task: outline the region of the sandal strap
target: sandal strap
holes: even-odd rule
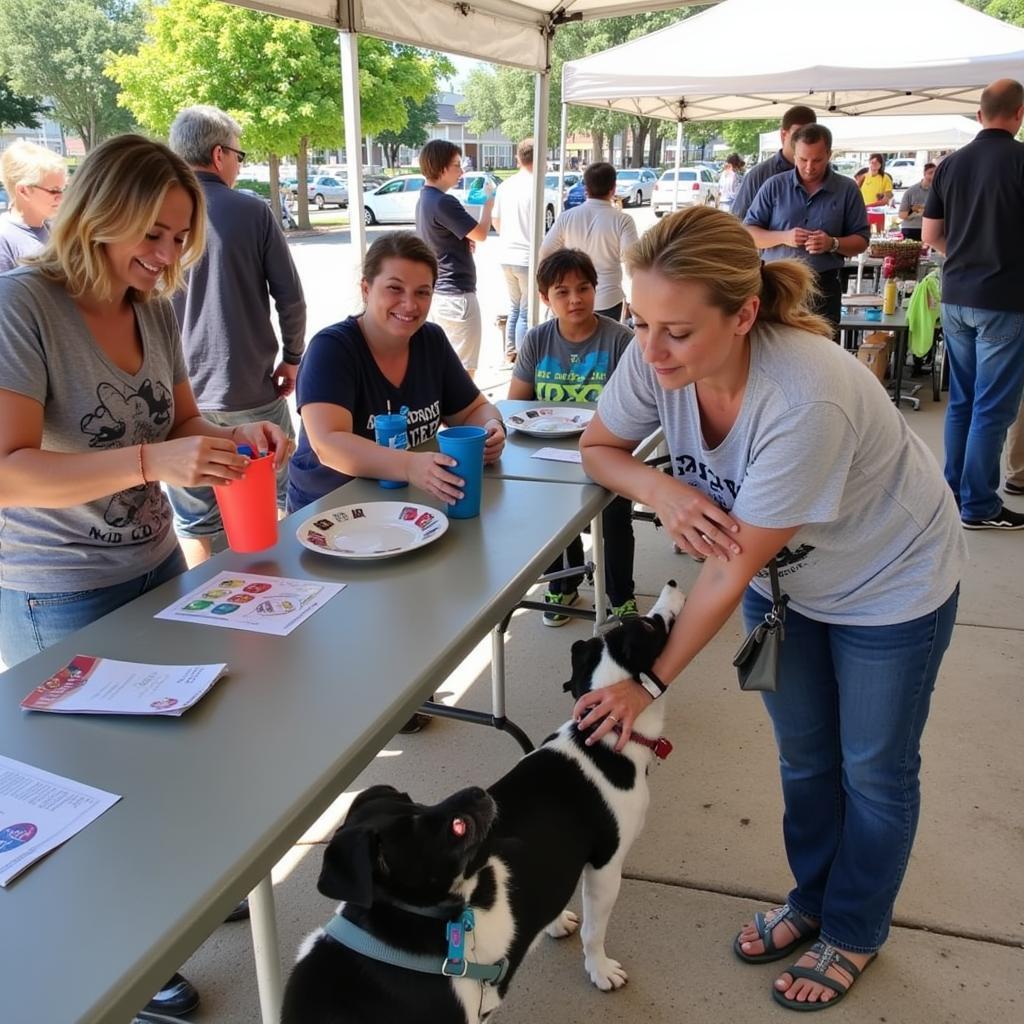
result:
[[[784,922],[795,931],[794,942],[808,935],[815,930],[813,926],[786,902],[769,920],[767,913],[759,912],[754,914],[754,924],[763,945],[765,954],[776,952],[778,948],[775,943],[773,933],[776,926]]]
[[[819,941],[814,943],[808,953],[818,956],[816,962],[811,968],[793,964],[787,971],[794,978],[800,978],[821,984],[839,994],[844,994],[860,976],[861,970],[836,948],[826,943]],[[836,966],[849,974],[851,980],[849,984],[845,984],[837,979],[830,978],[826,973],[831,966]]]

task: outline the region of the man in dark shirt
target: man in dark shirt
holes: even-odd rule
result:
[[[1021,228],[1024,223],[1024,145],[1014,139],[1024,120],[1024,88],[1018,81],[1003,79],[993,83],[983,91],[978,118],[983,127],[974,140],[939,164],[924,209],[922,241],[947,255],[942,277],[942,322],[950,370],[950,393],[945,422],[945,476],[959,504],[965,529],[1024,530],[1024,514],[1006,509],[999,496],[1000,458],[1007,431],[1019,412],[1024,385],[1024,269],[1019,250]]]
[[[794,165],[794,137],[797,131],[805,125],[816,124],[816,114],[810,107],[799,105],[788,109],[784,115],[780,127],[781,149],[772,157],[757,164],[744,175],[730,208],[731,212],[739,219],[743,221],[750,206],[760,187],[772,176],[791,170]]]
[[[830,166],[832,139],[830,131],[824,125],[812,124],[793,134],[796,165],[793,170],[772,177],[760,188],[743,220],[766,261],[795,257],[807,262],[814,271],[819,291],[814,310],[827,318],[837,333],[841,312],[842,290],[839,272],[846,257],[856,255],[866,249],[870,236],[866,210],[859,190],[853,180],[834,172]]]
[[[417,233],[433,248],[438,260],[438,273],[431,313],[433,320],[440,325],[472,378],[478,365],[481,337],[481,314],[476,292],[476,271],[473,257],[474,243],[485,241],[490,229],[494,195],[490,184],[486,187],[487,197],[478,222],[455,197],[445,194],[458,183],[462,173],[460,148],[446,140],[431,140],[422,149],[419,158],[420,169],[427,180],[418,200],[416,215]]]
[[[202,259],[188,271],[187,288],[172,299],[180,326],[189,377],[201,414],[219,426],[231,426],[257,419],[273,420],[292,441],[295,434],[287,397],[293,390],[305,344],[306,306],[301,283],[278,218],[264,200],[234,190],[246,154],[239,147],[240,126],[226,113],[212,106],[194,106],[180,111],[169,132],[170,147],[195,169],[207,202],[207,245]],[[210,557],[213,538],[222,533],[223,525],[212,488],[166,488],[174,511],[174,526],[190,568]],[[287,462],[277,476],[278,508],[286,507]],[[275,303],[281,337],[279,344],[271,317],[271,297]]]

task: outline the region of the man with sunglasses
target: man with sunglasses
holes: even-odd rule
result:
[[[291,440],[295,430],[286,400],[293,390],[305,342],[306,307],[301,284],[278,219],[265,201],[233,190],[246,156],[239,143],[240,126],[224,112],[212,106],[194,106],[180,111],[170,129],[169,145],[195,169],[207,201],[207,248],[202,260],[189,271],[187,290],[174,297],[190,379],[202,415],[218,425],[227,426],[266,418],[280,425]],[[213,541],[224,529],[211,488],[168,488],[178,536],[190,568],[209,557]],[[288,461],[278,475],[278,505],[284,509]],[[274,299],[281,338],[280,349],[271,319],[270,298]]]
[[[19,140],[8,147],[0,157],[0,178],[8,194],[10,207],[7,213],[0,218],[0,273],[14,268],[20,261],[41,251],[49,238],[49,223],[55,215],[65,190],[67,175],[66,163],[59,154],[29,141]]]

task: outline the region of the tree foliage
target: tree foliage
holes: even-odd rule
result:
[[[8,80],[0,75],[0,128],[15,127],[40,128],[39,115],[46,113],[46,108],[34,97],[20,95],[11,89]]]
[[[384,147],[388,160],[388,165],[392,167],[397,165],[399,148],[403,146],[414,148],[421,147],[427,140],[430,127],[436,123],[438,115],[435,96],[431,95],[422,101],[406,100],[407,123],[400,131],[389,130],[379,133],[377,140]]]
[[[133,127],[129,113],[116,104],[116,87],[103,73],[112,54],[134,51],[142,35],[143,16],[133,0],[5,0],[0,5],[0,70],[18,93],[49,98],[53,105],[52,116],[68,130],[80,136],[87,150],[106,138]]]

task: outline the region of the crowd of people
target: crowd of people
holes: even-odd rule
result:
[[[263,201],[233,190],[245,157],[239,125],[213,106],[180,111],[166,145],[135,135],[118,136],[92,150],[68,183],[62,160],[29,143],[8,148],[0,166],[12,203],[0,240],[0,656],[14,665],[206,558],[221,526],[211,487],[240,479],[249,461],[239,448],[274,452],[281,514],[298,510],[357,476],[409,482],[445,504],[463,495],[452,458],[418,448],[444,424],[474,424],[486,430],[485,462],[500,460],[506,438],[502,417],[474,383],[482,333],[473,250],[496,228],[511,308],[505,350],[514,364],[509,398],[598,403],[580,444],[587,472],[616,495],[604,513],[607,589],[616,616],[636,615],[632,501],[652,507],[678,549],[704,564],[655,671],[669,685],[740,608],[750,629],[770,611],[767,563],[784,564],[788,609],[778,691],[763,695],[779,749],[785,809],[784,840],[795,884],[785,904],[755,916],[735,938],[734,952],[748,964],[797,957],[776,979],[772,995],[785,1006],[839,1002],[886,940],[919,812],[919,746],[935,681],[952,634],[968,529],[1024,529],[1024,516],[1006,509],[998,497],[1000,453],[1024,392],[1020,269],[1007,228],[1024,210],[1023,88],[1005,80],[984,90],[979,137],[907,190],[901,210],[905,226],[946,255],[942,315],[951,365],[945,475],[872,376],[836,344],[839,267],[869,242],[865,204],[892,200],[892,182],[875,154],[860,185],[832,170],[832,137],[807,106],[785,112],[780,152],[749,170],[735,154],[722,178],[730,212],[695,206],[666,217],[638,239],[634,221],[613,205],[615,169],[600,161],[586,166],[586,203],[561,214],[543,242],[535,281],[528,280],[535,157],[532,139],[517,147],[518,169],[473,216],[449,193],[465,170],[460,147],[440,139],[424,145],[416,231],[384,233],[370,246],[361,269],[362,310],[320,330],[308,341],[302,286],[277,219]],[[623,744],[652,694],[626,678],[581,697],[575,711],[588,742]],[[374,416],[401,407],[414,427],[407,451],[374,443]],[[577,576],[551,581],[543,624],[560,627],[579,598]],[[153,1012],[185,1013],[199,1001],[193,986],[176,974],[149,1005]],[[662,428],[673,472],[661,473],[632,458],[637,442]],[[1007,492],[1024,492],[1024,432],[1017,421]],[[535,287],[551,316],[530,326],[526,301]],[[579,538],[550,569],[582,565]],[[294,391],[300,422],[297,440],[286,398]]]

